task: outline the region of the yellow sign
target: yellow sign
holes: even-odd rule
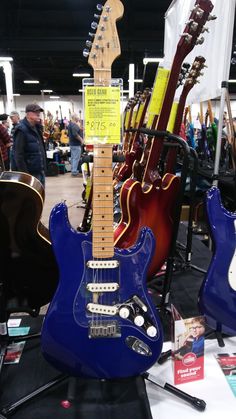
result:
[[[120,144],[121,130],[120,91],[120,87],[86,86],[85,91],[85,144]]]
[[[169,78],[170,70],[162,68],[158,68],[158,69],[155,81],[151,98],[148,113],[154,115],[159,115],[160,113],[166,90]]]
[[[176,117],[178,108],[178,104],[177,102],[173,102],[170,115],[168,123],[167,130],[168,131],[171,133],[173,133]]]

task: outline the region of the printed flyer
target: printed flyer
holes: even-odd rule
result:
[[[236,353],[231,354],[227,353],[220,353],[216,355],[216,357],[217,361],[222,371],[223,372],[228,383],[233,392],[234,396],[236,396]]]
[[[201,316],[185,319],[181,318],[181,317],[173,305],[172,308],[172,355],[174,374],[174,383],[175,385],[202,379],[204,378],[204,344],[205,320],[203,316]]]

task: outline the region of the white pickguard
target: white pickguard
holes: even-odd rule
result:
[[[234,254],[233,256],[229,267],[228,274],[228,280],[230,285],[235,292],[236,290],[236,246],[235,248]],[[234,221],[235,237],[236,235],[236,220],[234,220]],[[236,243],[236,240],[235,241]]]

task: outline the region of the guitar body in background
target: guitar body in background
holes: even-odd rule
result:
[[[214,249],[212,259],[199,293],[199,308],[201,313],[205,315],[209,326],[214,330],[218,330],[231,335],[235,335],[236,331],[236,213],[230,212],[224,208],[221,201],[220,192],[217,187],[213,187],[207,192],[206,199],[206,207],[208,220],[210,228],[210,235],[214,245]]]
[[[165,262],[169,252],[172,238],[174,212],[176,199],[179,192],[180,178],[171,174],[166,174],[162,180],[160,185],[157,189],[154,185],[150,185],[147,190],[143,190],[141,183],[132,179],[126,180],[121,190],[121,201],[122,217],[120,222],[114,232],[115,245],[120,248],[125,248],[131,246],[136,242],[140,228],[147,226],[151,228],[156,239],[156,245],[151,264],[148,271],[148,277],[150,278],[157,273]],[[137,211],[137,202],[139,206]]]

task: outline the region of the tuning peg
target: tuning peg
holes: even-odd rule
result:
[[[94,14],[94,18],[99,20],[101,16],[102,15]]]
[[[92,46],[92,42],[90,40],[86,40],[86,46],[90,49]]]
[[[97,8],[98,11],[102,11],[103,9],[103,5],[101,4],[97,4],[96,8]]]
[[[196,41],[196,45],[198,45],[199,43],[199,45],[203,44],[204,40],[204,37],[199,37]]]
[[[96,37],[95,36],[95,34],[91,32],[89,32],[88,35],[92,38]]]
[[[209,21],[217,19],[217,16],[210,14],[207,19]]]
[[[90,53],[88,49],[84,49],[83,51],[83,55],[86,59],[88,57]]]
[[[192,35],[191,35],[188,33],[183,33],[183,37],[184,37],[186,42],[189,43],[190,43],[192,39]]]
[[[203,17],[204,12],[203,8],[202,10],[199,6],[197,6],[193,9],[197,17],[200,19]]]
[[[98,26],[98,24],[97,23],[93,21],[91,24],[91,28],[94,30],[96,30]]]
[[[185,62],[184,64],[183,62],[183,67],[188,70],[190,68],[190,64]]]
[[[188,24],[189,24],[191,29],[193,32],[197,31],[199,24],[192,19],[190,20],[189,20]]]
[[[201,33],[207,32],[208,34],[209,32],[209,28],[208,28],[204,26],[202,29]]]

